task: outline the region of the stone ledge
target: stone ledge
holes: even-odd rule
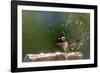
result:
[[[83,57],[83,56],[82,52],[77,52],[65,53],[61,52],[57,52],[55,53],[47,53],[33,54],[26,54],[25,59],[24,57],[24,62],[31,62],[44,61],[51,61],[64,60],[76,60],[84,58]]]

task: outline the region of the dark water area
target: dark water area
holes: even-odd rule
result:
[[[81,41],[80,49],[76,50],[73,51],[76,51],[83,52],[84,56],[84,59],[89,59],[90,57],[90,14],[88,13],[76,13],[60,12],[55,12],[39,11],[35,11],[23,10],[22,13],[22,55],[24,59],[26,53],[27,54],[34,54],[54,52],[59,51],[59,52],[63,52],[63,49],[58,47],[56,44],[57,38],[63,33],[64,33],[67,41],[71,41],[73,40],[80,39]]]

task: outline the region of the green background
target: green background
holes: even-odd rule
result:
[[[72,12],[74,13],[64,12],[56,12],[40,11],[35,11],[23,10],[22,13],[22,54],[23,58],[24,58],[26,54],[30,54],[45,53],[55,52],[58,51],[63,52],[63,49],[58,47],[56,44],[57,38],[63,33],[64,33],[67,41],[71,41],[73,40],[80,39],[82,44],[83,44],[80,48],[79,50],[75,50],[73,51],[78,51],[83,52],[84,56],[84,59],[89,59],[90,57],[90,14],[88,13],[76,13]]]

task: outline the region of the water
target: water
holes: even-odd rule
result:
[[[67,13],[61,12],[53,12],[35,11],[31,11],[23,10],[22,13],[22,54],[24,59],[25,54],[35,54],[43,52],[44,53],[57,52],[55,51],[63,52],[63,49],[58,47],[56,44],[57,38],[63,33],[65,36],[67,41],[70,41],[80,39],[81,41],[80,49],[74,51],[78,51],[83,52],[84,56],[84,59],[89,59],[90,57],[90,14],[86,13],[71,13],[65,12]]]

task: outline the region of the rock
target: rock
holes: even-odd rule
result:
[[[55,53],[51,53],[41,54],[43,55],[39,54],[26,54],[25,59],[24,57],[24,62],[32,62],[45,61],[52,61],[65,60],[75,60],[82,59],[83,58],[83,54],[81,52],[77,52],[65,53],[61,52],[57,52]]]

